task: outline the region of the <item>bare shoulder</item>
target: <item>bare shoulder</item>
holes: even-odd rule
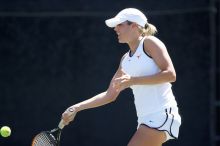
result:
[[[155,53],[162,52],[163,52],[167,50],[165,45],[164,44],[161,40],[154,36],[147,36],[144,41],[144,49],[150,56],[154,57],[155,55]]]
[[[155,46],[156,48],[156,46],[162,48],[160,47],[164,48],[165,46],[163,42],[161,40],[154,36],[147,36],[144,41],[145,46],[147,47],[147,46],[151,48],[151,47]]]

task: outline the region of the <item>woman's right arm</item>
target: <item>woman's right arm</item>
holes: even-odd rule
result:
[[[65,110],[66,111],[62,114],[62,118],[63,120],[65,125],[68,125],[74,118],[77,112],[87,109],[98,107],[112,102],[115,101],[118,96],[120,92],[121,91],[117,91],[114,87],[114,79],[120,76],[122,72],[120,67],[119,67],[112,79],[108,88],[107,91],[101,93],[96,95],[95,96],[91,98],[76,104],[71,106]]]

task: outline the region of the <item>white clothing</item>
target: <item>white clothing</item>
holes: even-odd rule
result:
[[[181,118],[178,111],[178,107],[169,107],[171,108],[166,108],[165,110],[150,114],[149,115],[138,118],[138,124],[137,128],[139,128],[140,125],[144,125],[151,128],[156,129],[160,131],[165,131],[167,139],[167,140],[171,139],[175,139],[178,138],[179,132],[179,128],[181,124]]]
[[[138,123],[147,125],[152,128],[151,124],[147,124],[147,121],[142,120],[150,117],[148,116],[156,113],[160,113],[166,109],[167,109],[171,107],[177,108],[177,104],[171,88],[173,86],[169,83],[159,83],[161,84],[139,85],[135,85],[131,86],[134,96],[134,100],[137,114],[138,118]],[[160,72],[160,69],[152,58],[145,52],[144,47],[144,37],[140,42],[138,47],[132,56],[131,57],[130,52],[126,53],[121,63],[122,70],[129,75],[133,77],[148,76],[156,74]],[[173,137],[178,137],[178,132],[173,132],[176,133]],[[168,129],[164,131],[169,131]],[[179,115],[178,113],[177,111],[177,115]],[[155,127],[159,126],[159,124]],[[157,120],[161,120],[161,117],[160,119]],[[179,125],[178,128],[176,129],[179,129]]]

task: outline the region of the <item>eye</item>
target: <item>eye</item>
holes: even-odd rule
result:
[[[118,25],[118,26],[122,26],[124,24],[121,23],[119,24]]]

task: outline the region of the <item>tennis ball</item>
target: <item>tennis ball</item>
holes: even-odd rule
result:
[[[3,126],[0,130],[1,136],[4,137],[9,137],[11,135],[11,131],[10,127],[6,126]]]

